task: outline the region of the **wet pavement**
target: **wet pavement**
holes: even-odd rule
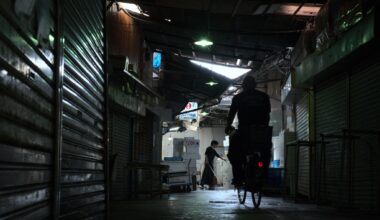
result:
[[[247,219],[262,220],[327,220],[337,219],[340,220],[347,219],[351,220],[362,219],[380,219],[372,214],[368,214],[349,211],[339,211],[333,208],[319,206],[312,204],[301,204],[283,200],[281,197],[263,197],[261,205],[259,209],[253,209],[252,200],[248,197],[245,205],[238,204],[236,193],[232,190],[215,190],[211,191],[205,190],[199,190],[188,193],[171,194],[169,197],[165,196],[161,199],[112,202],[111,205],[110,219],[114,220],[121,219],[151,220],[160,219],[166,220],[171,219],[185,220],[190,219],[234,219],[243,220]]]

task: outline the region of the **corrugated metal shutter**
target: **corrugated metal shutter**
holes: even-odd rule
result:
[[[133,160],[138,162],[149,163],[153,163],[153,120],[152,115],[148,110],[145,117],[140,117],[137,121],[136,127],[134,148],[133,153],[134,157]],[[133,186],[134,190],[141,191],[145,191],[151,188],[152,184],[155,184],[151,181],[159,179],[152,176],[157,175],[149,170],[145,169],[141,169],[134,173],[133,182]]]
[[[55,122],[54,115],[54,89],[53,74],[54,68],[53,43],[44,51],[39,49],[32,26],[36,22],[34,13],[31,17],[17,16],[14,12],[14,1],[3,0],[0,4],[0,99],[1,106],[0,111],[0,219],[46,219],[51,218],[52,185],[53,179],[54,126]],[[50,16],[54,16],[54,12],[51,5],[45,5]],[[50,29],[54,29],[54,18],[50,17],[52,22]]]
[[[379,148],[379,136],[359,134],[360,138],[355,144],[353,154],[353,160],[351,165],[352,169],[352,174],[351,178],[352,184],[352,196],[353,206],[363,209],[374,209],[379,207],[379,172],[378,157],[380,149]],[[380,104],[379,100],[380,94],[380,63],[378,62],[374,64],[362,66],[352,75],[350,83],[350,128],[354,129],[375,130],[380,131]]]
[[[322,84],[316,87],[315,101],[316,109],[316,133],[318,140],[321,133],[331,133],[339,131],[343,128],[346,128],[347,97],[346,92],[346,81],[341,79],[335,81],[325,82],[322,88]],[[330,142],[326,146],[325,150],[321,151],[321,145],[317,149],[318,156],[317,161],[318,178],[319,188],[317,194],[320,201],[336,205],[341,203],[339,195],[341,192],[340,176],[342,156],[341,158],[342,146],[342,140],[327,140]]]
[[[111,116],[112,123],[110,133],[111,133],[110,140],[112,155],[113,158],[116,154],[115,161],[113,161],[111,174],[112,178],[111,185],[111,196],[110,194],[112,200],[120,200],[128,198],[129,188],[129,178],[128,171],[126,168],[127,162],[131,161],[132,139],[132,120],[127,116],[120,113],[114,112]]]
[[[309,119],[308,100],[309,96],[306,94],[299,102],[296,106],[296,125],[297,139],[300,140],[309,140]]]
[[[310,197],[310,147],[306,146],[300,146],[298,157],[298,183],[297,187],[298,193]],[[309,96],[307,94],[297,103],[296,110],[296,124],[297,140],[309,140],[309,119],[308,100]]]
[[[141,162],[152,163],[153,157],[153,118],[152,114],[147,111],[147,113],[145,117],[140,117],[138,120],[138,128],[136,129],[135,138],[136,140],[135,145],[134,156],[134,160]]]
[[[295,197],[297,193],[296,190],[296,185],[298,184],[298,180],[296,178],[297,166],[296,159],[297,151],[297,147],[295,146],[286,146],[285,151],[285,157],[286,155],[285,161],[286,177],[286,181],[285,183],[289,190],[289,193],[291,197]]]
[[[64,54],[63,105],[63,139],[62,162],[62,186],[61,219],[86,218],[99,219],[104,218],[105,205],[105,169],[104,165],[105,157],[105,99],[104,44],[104,28],[103,17],[104,5],[102,0],[64,0],[64,35],[65,39]]]

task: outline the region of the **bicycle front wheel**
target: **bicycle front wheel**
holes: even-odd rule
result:
[[[252,193],[252,198],[253,204],[255,208],[259,208],[259,207],[261,203],[261,199],[262,195],[261,191],[256,191],[258,192],[252,192],[251,195]]]
[[[237,187],[238,198],[240,203],[240,204],[244,204],[246,199],[246,196],[247,192],[246,187]]]

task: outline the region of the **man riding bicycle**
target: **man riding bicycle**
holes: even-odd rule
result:
[[[271,143],[269,139],[270,137],[264,138],[264,147],[262,146],[263,141],[259,144],[251,144],[256,142],[252,138],[260,139],[261,137],[257,138],[259,133],[263,135],[269,134],[268,129],[271,108],[270,104],[269,97],[266,93],[256,90],[256,81],[252,76],[247,75],[242,84],[243,91],[233,97],[227,120],[227,126],[225,130],[226,134],[230,134],[234,127],[231,125],[237,112],[238,119],[239,123],[237,132],[230,137],[230,145],[228,155],[228,157],[232,166],[234,179],[232,183],[236,186],[241,185],[244,177],[243,168],[246,155],[253,152],[260,152],[261,156],[264,160],[264,172],[266,176],[269,165],[271,150]]]

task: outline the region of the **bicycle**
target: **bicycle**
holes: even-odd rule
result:
[[[264,162],[261,157],[261,152],[255,152],[252,154],[246,156],[246,161],[243,166],[244,178],[242,185],[236,187],[237,191],[238,197],[240,204],[245,204],[247,192],[251,192],[252,200],[253,204],[255,208],[259,208],[261,203],[262,193],[262,187],[264,180]]]
[[[266,177],[267,170],[269,165],[268,159],[270,154],[270,150],[272,146],[271,138],[272,138],[272,128],[273,127],[269,126],[254,125],[250,127],[248,138],[244,139],[249,146],[256,146],[256,150],[253,152],[246,148],[245,153],[246,154],[244,163],[242,165],[243,177],[241,185],[237,185],[236,187],[240,204],[244,204],[247,196],[247,192],[250,192],[252,196],[252,201],[255,208],[259,208],[261,203],[262,193],[262,187],[265,181]],[[226,131],[229,133],[235,132],[234,128]]]

